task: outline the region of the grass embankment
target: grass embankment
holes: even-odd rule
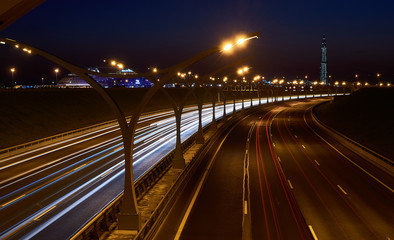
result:
[[[105,101],[92,89],[36,89],[32,90],[0,91],[0,149],[12,146],[76,129],[114,119],[115,118],[111,110]],[[125,111],[126,115],[130,115],[132,111],[141,100],[147,89],[110,89],[109,91],[112,96],[119,104],[121,109]],[[144,110],[145,112],[168,108],[171,107],[170,103],[162,92],[158,92]],[[168,89],[169,93],[177,102],[181,101],[187,92],[187,89]],[[191,95],[186,102],[195,104],[195,99]]]
[[[326,103],[317,108],[315,112],[318,118],[331,127],[356,141],[389,158],[394,160],[394,88],[369,88],[367,89],[362,89],[354,93],[349,96],[336,98],[332,103]]]

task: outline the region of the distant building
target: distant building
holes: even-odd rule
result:
[[[92,78],[105,88],[119,87],[130,88],[149,88],[154,85],[148,80],[144,78],[132,78],[136,73],[130,69],[123,69],[115,74],[123,74],[126,76],[123,78],[104,77],[98,76],[92,76]],[[76,75],[72,73],[64,77],[58,81],[57,86],[61,87],[78,88],[88,88],[91,86]],[[99,72],[99,68],[89,68],[90,71]]]
[[[325,83],[326,84],[328,83],[327,80],[327,49],[326,38],[324,34],[323,36],[321,50],[321,59],[320,76],[320,81]]]

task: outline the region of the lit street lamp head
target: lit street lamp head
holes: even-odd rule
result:
[[[222,48],[222,52],[229,52],[231,49],[237,45],[243,45],[245,42],[255,38],[258,39],[259,32],[257,32],[252,34],[248,37],[243,37],[239,39],[233,43],[226,43]]]

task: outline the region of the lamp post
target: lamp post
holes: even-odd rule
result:
[[[14,83],[14,76],[15,68],[11,68],[10,71],[11,71],[12,79],[11,83],[11,87],[13,87]],[[15,84],[16,86],[16,81]]]
[[[122,136],[124,148],[123,149],[125,157],[125,174],[124,191],[122,204],[118,218],[119,223],[118,228],[124,230],[138,230],[141,225],[140,215],[139,213],[134,186],[133,167],[133,149],[137,123],[142,111],[156,93],[167,83],[173,78],[177,71],[184,69],[193,64],[213,54],[225,52],[232,48],[233,46],[241,44],[246,41],[254,38],[258,38],[259,32],[249,34],[250,37],[246,38],[241,42],[233,44],[227,45],[226,49],[216,46],[198,54],[193,57],[171,67],[157,72],[157,75],[162,75],[160,83],[154,85],[143,97],[132,113],[132,117],[128,122],[124,113],[117,103],[107,91],[96,81],[90,75],[109,77],[123,77],[123,75],[117,74],[105,74],[95,72],[78,67],[62,59],[36,48],[31,48],[35,53],[44,57],[54,62],[64,68],[74,73],[92,86],[98,92],[111,108],[118,121]],[[180,133],[181,109],[178,108],[175,113],[177,129],[177,140],[174,159],[175,159],[180,145]],[[10,39],[0,38],[0,40],[12,45],[28,46],[25,44],[19,43]],[[145,74],[137,74],[136,77],[152,76],[152,72]],[[183,163],[179,163],[175,160],[172,166],[184,164],[184,158]],[[123,65],[117,67],[122,69]]]
[[[54,85],[58,84],[57,83],[57,77],[59,70],[57,67],[54,71],[55,73],[56,78],[55,79]]]

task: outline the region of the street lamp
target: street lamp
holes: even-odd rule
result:
[[[133,150],[136,132],[136,126],[143,110],[149,102],[154,94],[155,94],[167,83],[172,79],[176,69],[184,69],[200,60],[216,53],[222,52],[223,48],[215,46],[167,69],[161,71],[167,74],[162,77],[160,84],[157,84],[148,91],[137,105],[133,111],[131,120],[128,123],[124,114],[117,103],[103,87],[89,75],[105,76],[108,75],[112,77],[117,75],[112,75],[93,72],[76,66],[41,50],[33,48],[34,52],[56,63],[70,71],[75,73],[81,78],[88,83],[99,93],[112,109],[118,121],[123,138],[125,166],[124,189],[123,200],[121,210],[118,216],[118,229],[131,230],[139,230],[141,223],[134,187],[133,168]],[[180,129],[181,115],[182,111],[174,109],[176,120],[177,132],[175,153],[173,164],[173,168],[184,168],[185,163],[181,152]],[[9,43],[16,44],[16,41],[2,38],[0,40]],[[151,74],[141,74],[136,76],[151,76]],[[257,38],[254,33],[248,35]]]
[[[237,71],[238,74],[241,75],[245,74],[249,71],[249,67],[245,66],[246,67],[239,68]]]
[[[14,83],[14,76],[15,68],[12,68],[10,69],[12,77],[11,86],[12,87]],[[16,86],[16,81],[15,84]]]
[[[234,46],[239,45],[243,45],[246,41],[256,38],[257,40],[258,36],[256,34],[255,36],[247,37],[249,38],[244,38],[244,37],[239,39],[233,43],[228,43],[224,44],[224,46],[222,48],[222,52],[229,52]]]
[[[57,68],[54,70],[56,78],[55,81],[54,85],[58,84],[57,83],[57,76],[59,72],[59,69]]]

